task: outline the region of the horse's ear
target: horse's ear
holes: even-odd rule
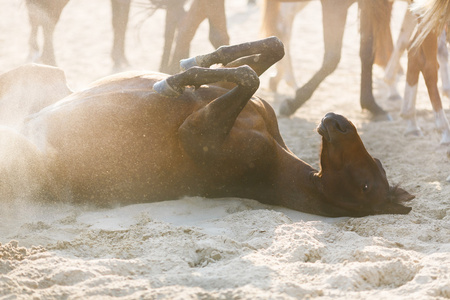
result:
[[[397,187],[391,187],[390,190],[389,202],[376,210],[376,214],[407,214],[413,209],[410,207],[404,206],[403,203],[411,200],[415,198],[415,196],[410,194],[405,190],[401,188]]]
[[[405,190],[401,188],[397,187],[394,187],[393,190],[393,195],[392,195],[394,204],[395,203],[400,203],[404,202],[409,201],[415,198],[415,196],[409,193]]]

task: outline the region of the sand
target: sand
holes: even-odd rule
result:
[[[265,205],[246,199],[209,199],[194,197],[156,203],[104,208],[66,204],[37,204],[31,199],[0,204],[0,299],[299,299],[303,298],[364,299],[450,299],[450,183],[445,180],[450,174],[450,162],[446,155],[447,147],[439,145],[440,135],[435,129],[433,112],[422,79],[419,87],[418,104],[418,120],[424,136],[403,136],[406,124],[398,115],[400,103],[387,100],[387,88],[381,82],[382,70],[376,70],[375,91],[378,103],[390,111],[393,121],[371,122],[359,106],[359,75],[360,71],[357,8],[352,5],[347,22],[342,59],[337,70],[323,82],[312,98],[291,118],[280,119],[280,130],[288,146],[302,159],[318,168],[320,137],[314,130],[323,115],[330,111],[343,114],[353,121],[370,153],[382,161],[392,184],[399,184],[417,197],[411,202],[412,212],[408,215],[384,215],[359,218],[325,218]],[[109,0],[76,0],[67,6],[55,33],[55,46],[58,65],[65,71],[72,90],[80,90],[92,81],[111,73],[112,64],[109,56],[112,38]],[[295,20],[292,53],[298,84],[303,84],[321,64],[323,51],[320,2],[314,1]],[[164,14],[160,11],[139,26],[144,17],[139,7],[132,7],[126,53],[134,69],[157,70],[161,58]],[[24,64],[28,51],[27,42],[29,29],[23,1],[3,1],[0,16],[0,73]],[[231,42],[236,43],[257,39],[260,16],[258,6],[248,7],[243,0],[228,0],[226,4]],[[277,95],[267,90],[268,76],[264,74],[258,94],[277,108],[283,99],[293,95],[294,91],[282,83]],[[208,24],[204,23],[195,37],[190,54],[200,54],[214,49],[207,40]],[[405,3],[395,3],[394,7],[393,30],[397,36]],[[449,100],[444,98],[444,105],[449,118]],[[398,90],[403,91],[404,79],[402,75]],[[402,56],[402,65],[406,66],[406,57]]]

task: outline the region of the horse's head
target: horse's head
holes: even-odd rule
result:
[[[390,186],[384,170],[380,161],[369,154],[363,144],[354,125],[343,116],[332,113],[328,113],[323,119],[317,130],[322,137],[321,164],[321,170],[319,176],[326,202],[330,205],[328,209],[333,210],[327,213],[339,215],[361,216],[375,214],[407,214],[412,209],[400,203],[413,199],[412,195],[400,188]]]

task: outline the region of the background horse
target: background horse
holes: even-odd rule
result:
[[[30,61],[39,62],[50,65],[56,65],[53,42],[53,34],[62,12],[69,0],[26,0],[31,28],[29,43],[30,48],[28,58]],[[131,0],[111,0],[112,14],[112,24],[114,35],[111,57],[113,61],[113,70],[121,70],[129,66],[125,53],[125,41]],[[144,5],[146,9],[154,10],[162,8],[166,9],[165,34],[165,40],[163,56],[161,62],[161,69],[166,69],[169,62],[169,57],[176,28],[179,23],[179,20],[183,18],[185,12],[183,6],[185,0],[149,0],[148,4]],[[40,53],[37,39],[37,35],[39,27],[42,27],[43,35],[43,44],[42,53]]]
[[[389,118],[387,114],[375,101],[372,89],[372,67],[375,60],[375,49],[387,49],[387,54],[391,52],[393,47],[390,29],[390,18],[391,4],[386,0],[380,0],[376,1],[359,1],[361,37],[360,44],[361,70],[361,85],[360,102],[362,109],[366,109],[375,116],[381,116]],[[347,10],[351,4],[355,3],[355,0],[343,0],[339,1],[321,0],[322,8],[325,52],[322,66],[316,74],[304,85],[296,90],[296,94],[294,99],[288,99],[280,106],[280,114],[287,116],[292,114],[309,99],[322,81],[335,70],[340,60],[343,36],[347,14]],[[280,3],[277,1],[267,1],[266,6],[265,14],[269,19],[271,14],[278,14]],[[378,56],[383,57],[386,64],[389,56],[389,55],[379,52]],[[376,46],[381,42],[386,43],[386,41],[391,41],[383,46]]]
[[[414,16],[407,8],[403,21],[401,31],[392,56],[386,69],[385,81],[392,86],[395,86],[395,74],[400,67],[399,60],[401,55],[409,45],[408,54],[408,65],[407,69],[405,90],[400,115],[407,121],[406,134],[421,135],[421,130],[417,123],[415,110],[417,93],[417,86],[419,78],[419,74],[422,73],[427,87],[429,97],[434,111],[436,126],[439,131],[442,131],[441,144],[450,144],[450,126],[444,111],[438,87],[438,70],[440,70],[442,81],[444,95],[448,95],[450,91],[450,83],[448,65],[448,51],[445,39],[446,35],[441,26],[435,25],[434,30],[423,22],[434,24],[433,19]],[[413,36],[414,29],[417,29],[415,35]],[[392,92],[396,88],[390,88]]]

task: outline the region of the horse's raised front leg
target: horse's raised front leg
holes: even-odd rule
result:
[[[350,0],[346,1],[326,0],[322,0],[323,27],[324,49],[325,51],[322,66],[306,84],[300,88],[296,90],[296,94],[294,99],[287,99],[281,104],[279,114],[285,116],[290,116],[310,98],[321,82],[337,68],[341,57],[342,42],[348,8],[354,1]]]

